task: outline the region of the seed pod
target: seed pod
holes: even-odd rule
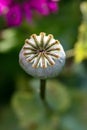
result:
[[[32,34],[30,37],[30,39],[27,39],[26,38],[25,43],[20,52],[19,57],[19,62],[22,68],[29,74],[33,76],[38,78],[43,79],[54,77],[58,75],[65,63],[65,53],[62,46],[59,41],[54,39],[53,35],[49,34],[47,37],[45,33],[41,32],[40,35]]]

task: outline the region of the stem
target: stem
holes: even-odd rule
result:
[[[42,79],[40,81],[40,96],[43,101],[45,101],[45,94],[46,84],[46,80]]]
[[[67,50],[66,53],[66,58],[70,58],[75,56],[75,54],[74,49],[69,49],[71,50]]]

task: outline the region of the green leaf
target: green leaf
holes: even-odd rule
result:
[[[61,122],[62,130],[86,130],[86,127],[85,129],[84,125],[81,124],[75,117],[71,115],[66,115],[68,116],[63,117]]]
[[[6,52],[10,50],[16,46],[18,45],[16,39],[16,30],[14,29],[6,29],[2,31],[2,40],[0,42],[0,52],[2,53]]]
[[[77,119],[87,128],[87,91],[85,90],[81,91],[83,90],[76,91],[76,89],[73,93],[73,97],[74,101],[73,100],[74,104],[74,112]]]
[[[47,82],[46,94],[46,98],[47,102],[49,105],[53,110],[62,112],[68,109],[70,105],[70,98],[68,92],[68,91],[65,86],[64,86],[57,81],[56,80],[52,80]]]
[[[35,130],[57,130],[59,123],[59,117],[57,115],[53,114],[48,118],[43,121],[43,122],[39,124],[38,128]]]
[[[18,116],[19,119],[22,126],[30,126],[31,124],[35,124],[43,120],[45,115],[45,110],[43,105],[40,99],[41,98],[35,97],[37,96],[31,93],[25,92],[19,92],[15,93],[15,94],[12,101],[13,103],[13,107],[15,111]]]
[[[4,107],[0,107],[0,130],[25,130],[23,129],[22,129],[18,123],[18,120],[14,112],[13,113],[13,108],[12,110],[11,106],[2,106]]]

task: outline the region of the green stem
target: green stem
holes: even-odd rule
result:
[[[66,58],[70,58],[75,56],[75,54],[74,49],[69,49],[71,50],[67,50],[66,53]]]
[[[45,94],[46,84],[46,80],[42,79],[40,81],[40,96],[43,101],[45,101]]]

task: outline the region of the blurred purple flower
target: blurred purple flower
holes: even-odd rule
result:
[[[24,11],[23,10],[24,13],[24,17],[25,15],[26,20],[30,22],[32,19],[32,9],[29,2],[24,2],[22,6],[22,7]]]
[[[57,6],[56,2],[51,1],[49,2],[48,3],[48,7],[50,11],[50,12],[54,12],[58,10],[58,4]]]
[[[30,0],[22,1],[21,3],[17,1],[13,0],[0,0],[0,15],[4,15],[9,26],[17,26],[21,24],[23,17],[24,19],[24,16],[29,23],[32,19],[32,11],[37,11],[39,14],[43,15],[47,15],[58,10],[58,6],[57,4],[58,0]]]
[[[31,3],[32,8],[33,8],[38,12],[43,15],[47,15],[51,13],[49,12],[53,12],[57,11],[58,7],[57,2],[50,0],[40,0],[34,1],[36,0],[31,0],[30,5]]]
[[[5,16],[7,22],[9,26],[11,26],[20,25],[22,20],[22,14],[21,9],[19,4],[14,4],[16,5],[12,5],[9,10]]]
[[[30,3],[32,8],[33,8],[38,12],[43,15],[48,15],[49,14],[49,10],[47,6],[47,0],[40,0],[34,1],[36,0],[31,0]]]

